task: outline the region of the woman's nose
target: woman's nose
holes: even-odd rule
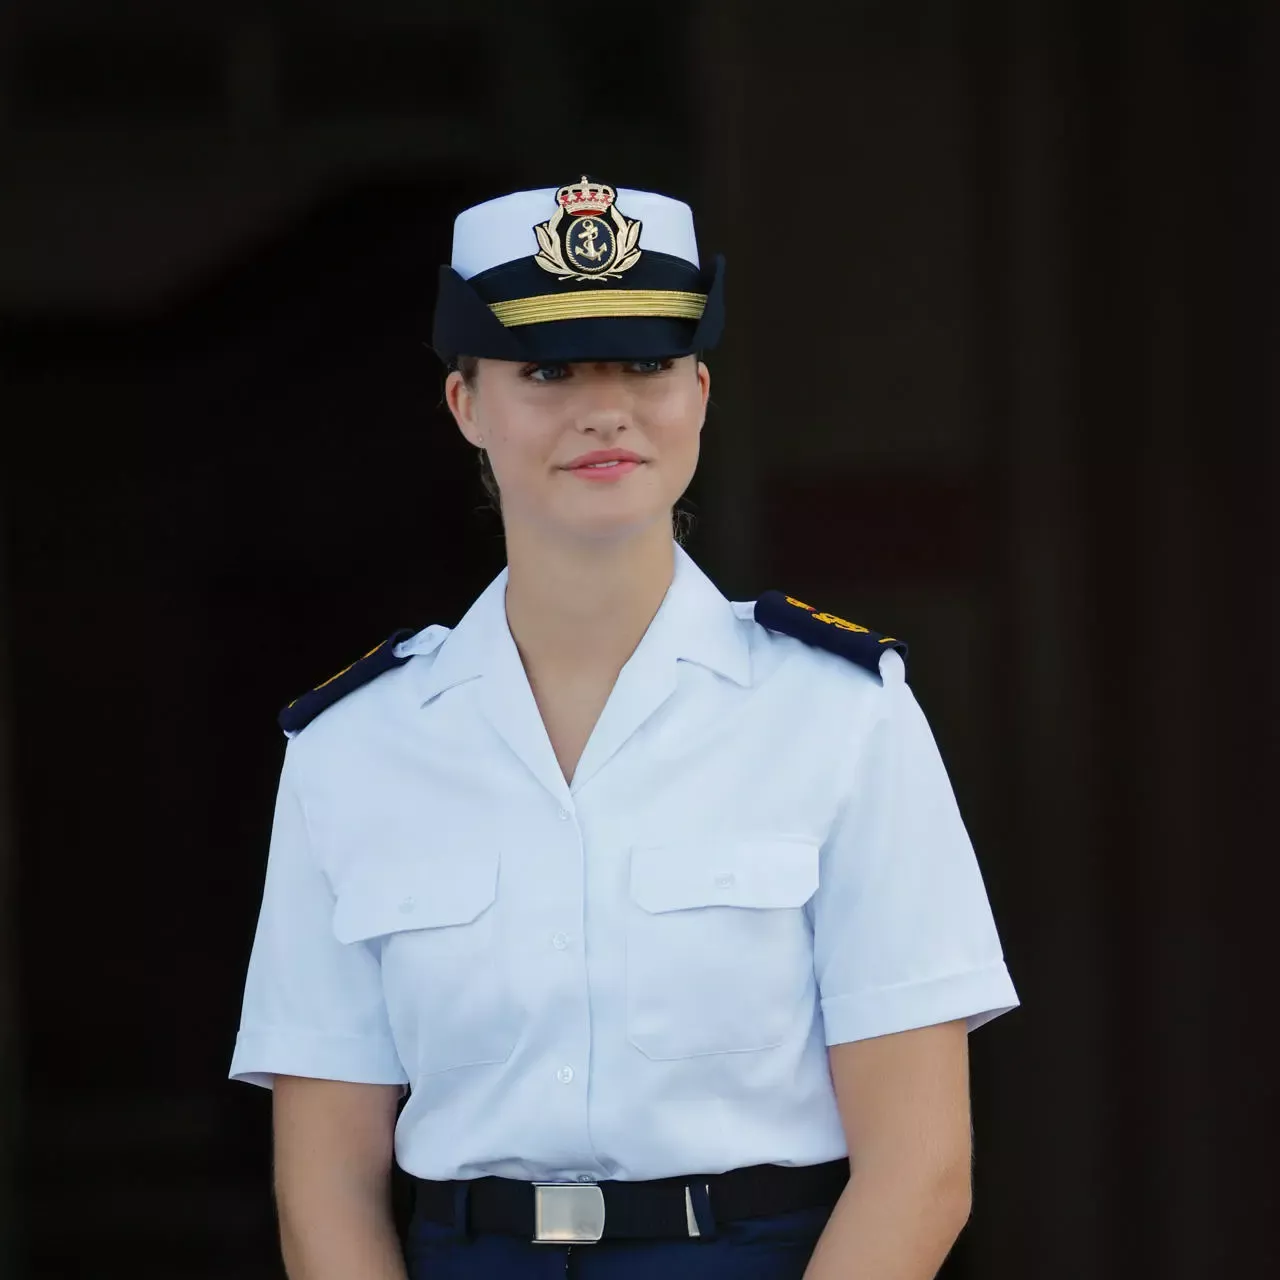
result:
[[[633,410],[631,398],[625,388],[605,383],[596,386],[583,388],[581,399],[577,406],[576,423],[579,430],[584,432],[609,433],[624,430],[631,425]]]

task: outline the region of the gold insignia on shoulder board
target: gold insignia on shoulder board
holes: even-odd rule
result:
[[[561,187],[556,196],[557,210],[548,221],[533,227],[540,247],[534,259],[540,267],[562,280],[591,281],[619,277],[636,264],[642,254],[638,245],[642,223],[637,220],[628,220],[616,207],[616,191],[606,184],[593,182],[584,175],[579,182]]]
[[[786,596],[785,599],[788,604],[805,611],[815,620],[835,627],[841,630],[862,634],[873,634],[869,628],[849,621],[834,614],[818,611],[812,606],[792,597]],[[883,637],[877,639],[879,644],[899,643],[894,637]]]

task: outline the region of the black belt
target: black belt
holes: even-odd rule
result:
[[[849,1179],[850,1169],[847,1158],[812,1166],[758,1165],[715,1175],[695,1175],[638,1182],[610,1181],[595,1183],[534,1183],[490,1176],[467,1182],[467,1230],[480,1234],[495,1233],[522,1236],[539,1243],[590,1243],[609,1238],[687,1238],[699,1235],[693,1200],[707,1196],[716,1223],[772,1216],[808,1208],[833,1207]],[[435,1223],[454,1225],[460,1183],[416,1179],[415,1214]]]

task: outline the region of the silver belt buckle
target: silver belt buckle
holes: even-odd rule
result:
[[[561,1183],[534,1183],[535,1207],[535,1228],[534,1243],[570,1244],[599,1243],[603,1236],[605,1221],[605,1203],[603,1189],[597,1184]]]

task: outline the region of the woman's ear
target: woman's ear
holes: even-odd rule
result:
[[[476,395],[473,388],[458,370],[454,370],[448,374],[445,385],[445,400],[462,434],[474,446],[479,447],[481,434],[476,419]]]
[[[711,377],[709,367],[700,359],[697,364],[697,376],[700,388],[702,407],[704,418],[709,400]]]

